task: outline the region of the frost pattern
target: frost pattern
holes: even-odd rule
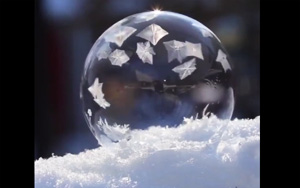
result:
[[[120,67],[130,59],[127,55],[124,50],[121,50],[117,49],[113,51],[109,56],[109,60],[110,60],[112,65],[120,66]]]
[[[229,62],[228,62],[226,54],[221,50],[219,48],[218,54],[216,60],[216,61],[221,63],[223,68],[226,73],[227,70],[231,70],[231,68]]]
[[[116,26],[105,38],[105,39],[107,42],[111,42],[116,44],[120,47],[121,47],[125,40],[131,36],[136,30],[137,29],[127,26],[123,26],[119,25],[121,26]]]
[[[109,104],[104,98],[104,95],[102,91],[102,89],[103,83],[99,83],[99,79],[97,77],[94,82],[88,89],[90,93],[91,93],[93,97],[95,102],[101,107],[105,109],[110,106],[110,102]]]
[[[209,29],[208,28],[201,24],[195,23],[191,24],[195,27],[197,27],[200,31],[202,33],[203,37],[208,37],[212,38],[214,37],[220,42],[221,42],[219,38]]]
[[[152,20],[157,17],[160,13],[160,11],[150,11],[152,12],[148,12],[140,15],[141,16],[135,17],[134,23],[139,23],[148,21]]]
[[[186,57],[189,56],[193,56],[198,58],[204,60],[203,54],[202,51],[202,47],[200,43],[193,43],[186,41],[185,44],[185,49],[184,54],[185,52],[184,56]]]
[[[113,124],[115,125],[109,125],[105,119],[102,119],[101,116],[97,124],[97,125],[100,131],[101,129],[103,136],[102,134],[99,141],[98,139],[98,143],[101,145],[105,145],[105,144],[110,141],[106,140],[109,139],[112,141],[116,141],[126,139],[128,139],[130,135],[130,129],[128,124],[122,125]]]
[[[102,59],[107,59],[112,51],[112,50],[109,45],[109,43],[106,43],[102,45],[98,50],[96,54],[97,57],[99,61]]]
[[[170,62],[174,60],[175,59],[176,59],[181,63],[182,63],[184,52],[183,53],[184,49],[184,43],[179,41],[173,40],[172,41],[164,42],[163,43],[165,46],[167,50],[168,54],[168,62]]]
[[[196,69],[196,62],[195,58],[194,58],[190,60],[181,65],[178,66],[172,69],[174,72],[178,73],[181,80],[192,74]]]
[[[89,109],[88,108],[87,113],[90,118],[92,116],[92,112],[91,109]]]
[[[174,60],[177,59],[181,64],[183,60],[183,59],[189,56],[193,56],[198,58],[204,60],[203,54],[202,52],[202,48],[200,43],[197,43],[195,44],[187,41],[183,42],[175,40],[170,41],[164,42],[163,42],[167,50],[168,54],[168,61],[169,63]]]
[[[153,49],[150,44],[151,43],[147,41],[147,42],[144,43],[142,42],[137,43],[137,48],[136,52],[139,58],[145,63],[153,64],[153,55],[155,55],[155,53]]]
[[[156,24],[151,24],[135,36],[137,36],[143,38],[149,41],[154,45],[156,45],[159,41],[162,38],[168,34],[168,32],[166,31],[158,25]]]

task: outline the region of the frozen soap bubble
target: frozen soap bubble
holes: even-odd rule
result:
[[[91,49],[86,59],[82,76],[81,91],[81,97],[83,104],[83,110],[87,121],[90,128],[100,144],[105,140],[118,141],[126,136],[129,130],[136,129],[145,129],[152,125],[167,126],[175,126],[180,124],[185,117],[194,117],[201,118],[208,115],[213,114],[222,119],[230,119],[232,115],[234,106],[234,96],[231,81],[232,71],[228,54],[215,34],[202,24],[192,18],[176,13],[164,11],[150,11],[129,16],[118,22],[105,31],[97,40]],[[121,127],[115,125],[127,125]]]

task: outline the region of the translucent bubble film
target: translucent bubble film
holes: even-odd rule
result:
[[[196,20],[180,14],[164,11],[150,11],[129,16],[118,22],[105,31],[97,40],[91,49],[86,59],[83,71],[80,96],[83,103],[83,109],[85,117],[92,132],[100,144],[105,140],[116,141],[127,137],[130,130],[137,129],[145,129],[151,126],[167,126],[171,127],[179,125],[185,117],[201,118],[205,116],[214,115],[221,119],[231,119],[234,107],[234,94],[231,81],[232,70],[227,52],[213,32]]]

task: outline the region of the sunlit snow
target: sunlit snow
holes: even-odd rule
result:
[[[62,157],[54,156],[48,159],[40,159],[35,162],[35,188],[59,187],[112,188],[259,188],[260,180],[259,168],[260,162],[260,118],[226,121],[218,119],[214,116],[200,120],[186,119],[178,128],[151,127],[147,130],[135,130],[130,133],[131,140],[122,140],[117,143],[107,143],[102,147],[80,153],[76,155],[68,154]]]

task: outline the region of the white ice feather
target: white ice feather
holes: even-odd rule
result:
[[[227,57],[225,53],[221,50],[219,48],[218,54],[216,60],[218,62],[220,62],[225,72],[227,72],[227,70],[231,70],[231,67],[227,59]]]
[[[121,50],[117,49],[115,50],[109,55],[109,59],[112,65],[120,66],[120,67],[130,59],[127,55],[124,50]]]
[[[192,43],[187,41],[183,42],[174,40],[171,41],[163,42],[167,50],[168,54],[168,61],[169,63],[174,60],[177,59],[181,64],[183,60],[183,59],[189,56],[193,56],[198,58],[204,60],[202,49],[202,47],[200,43]]]
[[[135,28],[127,26],[123,26],[119,25],[117,26],[115,26],[105,38],[105,39],[107,42],[111,42],[116,44],[120,47],[121,47],[123,43],[124,43],[126,39],[130,37],[136,30]]]
[[[170,41],[164,42],[163,43],[167,50],[168,54],[168,61],[169,63],[174,60],[176,59],[181,63],[184,58],[185,52],[185,43],[180,41],[174,40]]]
[[[89,117],[90,116],[91,117],[92,116],[92,112],[91,109],[88,109],[87,113]]]
[[[192,59],[186,62],[181,65],[177,66],[171,70],[175,71],[174,72],[178,73],[181,80],[192,74],[196,69],[196,62],[195,58]]]
[[[153,11],[149,12],[143,13],[136,17],[135,18],[134,23],[139,23],[148,21],[152,20],[157,17],[160,13],[160,11]]]
[[[153,64],[153,55],[155,55],[155,53],[152,47],[151,46],[149,41],[148,41],[144,43],[142,42],[137,43],[137,48],[136,52],[139,58],[145,63]]]
[[[97,77],[94,82],[88,89],[90,93],[91,93],[93,97],[95,102],[101,107],[105,109],[105,108],[110,106],[110,102],[109,104],[104,98],[104,95],[102,91],[102,89],[103,83],[99,83],[99,79]]]
[[[221,42],[219,38],[208,28],[203,25],[202,25],[198,23],[194,23],[192,24],[193,26],[198,28],[202,34],[203,37],[209,37],[211,38],[215,37],[219,42]]]
[[[191,56],[197,57],[198,58],[204,60],[203,54],[202,51],[202,47],[200,43],[193,43],[186,41],[185,42],[185,46],[184,57]]]
[[[98,50],[96,54],[97,57],[99,61],[102,59],[107,59],[112,51],[112,50],[109,45],[109,43],[106,43],[102,45]]]
[[[150,25],[144,29],[139,33],[136,36],[140,37],[149,41],[154,45],[156,45],[159,41],[161,39],[169,33],[163,29],[163,28],[156,24],[152,24]]]

